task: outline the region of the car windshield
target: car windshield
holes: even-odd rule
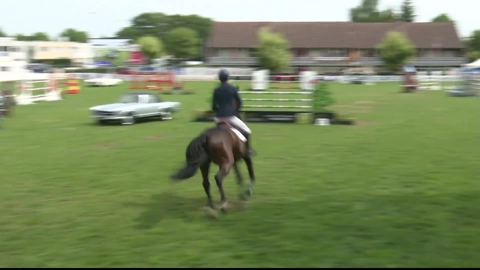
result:
[[[120,96],[122,97],[119,99],[118,103],[137,103],[138,101],[138,96],[136,95],[127,94],[127,95]]]

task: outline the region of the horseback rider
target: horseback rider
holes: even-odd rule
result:
[[[251,131],[248,127],[239,117],[239,111],[242,105],[242,100],[238,93],[237,88],[228,83],[229,78],[229,74],[227,70],[223,69],[219,71],[218,77],[221,83],[221,85],[215,89],[213,94],[212,101],[212,110],[216,113],[215,122],[218,123],[224,121],[228,123],[237,129],[245,136],[247,140],[246,144],[248,151],[249,156],[257,154],[251,147]],[[237,108],[234,108],[234,103],[237,103]]]

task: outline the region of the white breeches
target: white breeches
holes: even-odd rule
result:
[[[235,116],[230,116],[232,117],[227,117],[219,118],[215,117],[214,120],[217,123],[223,121],[225,121],[232,125],[234,127],[238,129],[242,132],[244,133],[251,134],[251,131],[245,123],[237,117]]]

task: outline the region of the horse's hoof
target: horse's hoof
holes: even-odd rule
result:
[[[245,190],[244,194],[246,195],[244,196],[251,197],[253,195],[253,191],[250,187],[249,189]]]
[[[226,213],[227,212],[228,204],[229,203],[226,202],[222,203],[221,207],[220,208],[220,209],[222,213]]]

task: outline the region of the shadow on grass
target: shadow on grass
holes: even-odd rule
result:
[[[154,227],[165,219],[181,219],[189,221],[197,220],[198,216],[198,213],[201,212],[202,207],[205,206],[207,201],[206,196],[197,196],[194,198],[190,198],[180,197],[174,194],[166,193],[158,194],[152,196],[150,200],[144,203],[126,203],[125,206],[130,207],[143,208],[144,210],[136,220],[137,225],[134,228],[141,230],[150,229]]]
[[[88,126],[107,127],[116,126],[121,127],[126,125],[122,125],[119,121],[108,121],[101,123],[98,122],[94,120],[90,121],[92,122],[84,122],[83,124],[84,126]],[[153,122],[163,122],[161,121],[163,120],[151,118],[153,119],[140,119],[136,121],[133,125],[137,125],[142,124]]]
[[[216,249],[227,250],[235,242],[236,256],[242,257],[243,263],[247,265],[262,262],[260,266],[317,267],[409,267],[415,265],[426,267],[457,264],[470,267],[478,263],[478,259],[473,259],[479,251],[475,231],[478,231],[475,221],[480,217],[478,210],[478,198],[467,194],[458,195],[450,194],[423,195],[406,193],[370,196],[336,196],[325,194],[296,198],[280,198],[254,197],[248,210],[240,215],[234,206],[225,216],[220,216],[217,222],[211,222],[207,230],[220,231],[231,240],[217,243]],[[143,207],[144,211],[137,219],[137,229],[149,229],[168,219],[181,219],[186,222],[198,223],[207,221],[206,216],[200,209],[206,204],[206,197],[199,194],[191,198],[187,198],[172,194],[154,195],[146,204],[127,204],[136,207]]]

